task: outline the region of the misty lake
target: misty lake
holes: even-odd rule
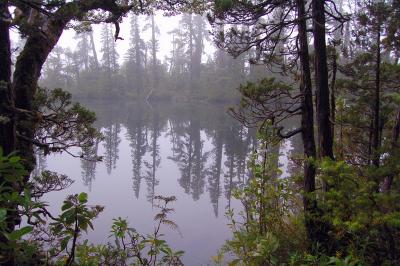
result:
[[[38,155],[36,172],[45,169],[67,175],[75,181],[72,186],[61,192],[50,193],[43,199],[51,204],[50,210],[57,213],[65,196],[86,191],[89,195],[89,203],[102,205],[106,208],[94,222],[95,231],[91,231],[85,237],[94,243],[103,243],[114,240],[109,238],[112,219],[118,217],[127,218],[129,225],[143,234],[151,233],[155,225],[153,218],[157,212],[153,198],[157,195],[177,197],[177,201],[171,205],[175,210],[170,217],[179,227],[179,232],[166,227],[162,229],[163,236],[175,250],[185,250],[183,261],[186,265],[211,265],[211,258],[231,235],[225,213],[228,208],[241,209],[241,203],[232,198],[232,191],[245,185],[249,177],[246,161],[257,144],[255,129],[246,129],[226,113],[227,106],[204,104],[180,104],[165,102],[158,102],[149,104],[136,102],[107,102],[91,101],[82,103],[97,114],[96,127],[104,134],[104,140],[93,147],[92,152],[104,157],[101,162],[93,162],[72,157],[66,154],[54,154],[44,158]],[[281,146],[279,160],[284,175],[288,167],[286,158],[293,148],[291,142],[284,142]]]

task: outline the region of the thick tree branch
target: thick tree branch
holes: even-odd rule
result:
[[[285,139],[292,137],[295,135],[296,135],[302,132],[302,128],[298,128],[285,133],[282,133],[282,130],[285,128],[283,127],[282,126],[277,128],[277,134],[280,138]]]

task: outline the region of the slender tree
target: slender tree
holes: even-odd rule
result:
[[[77,51],[82,61],[82,63],[81,63],[83,66],[85,71],[88,71],[89,69],[89,54],[90,46],[89,39],[89,35],[87,32],[83,32],[78,34],[74,38],[78,40],[77,47]]]
[[[157,85],[158,87],[159,79],[160,79],[158,67],[159,63],[159,61],[157,57],[157,53],[159,49],[159,42],[157,39],[160,33],[160,31],[155,21],[155,17],[153,13],[152,15],[148,16],[147,19],[147,23],[144,27],[144,31],[149,30],[150,28],[151,38],[148,43],[149,48],[151,52],[151,80],[152,84],[151,85],[153,90]],[[149,97],[151,93],[150,91],[149,95]]]
[[[93,56],[95,69],[97,72],[99,69],[99,63],[96,49],[93,35],[93,29],[91,29],[88,34],[89,34],[90,42],[90,44]]]
[[[302,99],[302,113],[301,117],[302,133],[303,147],[306,158],[304,162],[304,190],[306,194],[303,198],[303,205],[305,213],[305,222],[307,235],[308,239],[314,242],[320,242],[325,236],[322,234],[318,224],[314,220],[320,215],[315,197],[311,194],[315,192],[315,174],[316,170],[313,162],[316,158],[316,148],[314,134],[314,114],[312,98],[312,85],[311,78],[310,61],[308,47],[307,29],[305,5],[305,1],[301,0],[297,0],[298,33],[299,46],[300,50],[299,52],[301,73],[300,88],[300,92],[303,94]]]

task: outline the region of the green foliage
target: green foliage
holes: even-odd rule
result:
[[[304,266],[308,265],[317,266],[360,266],[364,265],[359,260],[355,259],[351,256],[346,256],[348,257],[342,258],[341,259],[340,254],[336,254],[339,256],[333,257],[329,257],[323,254],[314,255],[308,254],[307,253],[303,254],[293,253],[295,254],[291,255],[289,265],[295,266],[299,265]]]
[[[379,178],[376,177],[382,174],[372,167],[361,170],[342,161],[325,160],[320,164],[321,178],[326,181],[331,188],[328,192],[324,194],[324,200],[320,207],[325,209],[325,215],[324,219],[328,220],[333,226],[331,233],[337,242],[338,246],[337,252],[351,255],[354,259],[369,265],[376,264],[383,264],[387,263],[393,255],[392,245],[394,241],[400,237],[400,210],[396,204],[400,199],[400,193],[393,191],[391,194],[379,192]]]
[[[0,190],[0,237],[6,241],[0,241],[0,262],[7,262],[9,258],[14,256],[23,250],[31,250],[28,245],[21,245],[20,243],[23,237],[32,232],[33,226],[29,225],[16,229],[9,225],[18,222],[21,216],[30,216],[39,217],[38,209],[43,205],[31,201],[29,189],[24,189],[21,193],[17,190],[20,186],[27,172],[21,163],[21,158],[13,154],[4,157],[2,149],[0,146],[0,175],[1,179]]]
[[[247,103],[246,99],[251,99],[261,104],[267,101],[271,100],[271,98],[279,96],[280,94],[284,94],[289,95],[294,88],[284,83],[279,82],[274,78],[264,78],[255,83],[253,82],[248,82],[240,86],[239,90],[242,95],[242,105]]]
[[[373,132],[371,125],[374,115],[374,103],[370,100],[374,97],[375,89],[375,80],[370,77],[374,75],[375,65],[373,53],[367,52],[360,53],[349,63],[342,66],[340,71],[345,75],[337,80],[336,89],[338,91],[336,119],[337,127],[336,132],[338,132],[336,149],[341,158],[353,164],[369,165],[371,159],[370,142],[370,136]],[[396,114],[399,105],[398,100],[398,92],[397,85],[400,80],[400,69],[398,64],[382,63],[380,72],[381,76],[380,89],[380,119],[381,149],[377,151],[381,154],[391,149],[392,132],[396,119]]]
[[[51,152],[60,152],[65,151],[69,153],[68,149],[72,147],[79,147],[83,149],[93,146],[97,139],[102,139],[101,134],[97,131],[93,125],[96,119],[95,113],[88,110],[78,103],[72,103],[71,94],[59,88],[51,90],[39,88],[35,98],[35,108],[40,114],[40,118],[38,126],[35,136],[36,140],[41,143],[40,148],[44,149],[45,155]]]
[[[233,253],[237,258],[230,262],[230,265],[280,265],[288,262],[289,255],[295,250],[299,252],[305,250],[304,243],[304,228],[295,212],[299,208],[298,195],[293,189],[294,183],[289,179],[285,179],[279,178],[280,173],[277,167],[274,155],[255,154],[249,164],[252,176],[248,181],[247,185],[243,190],[239,190],[234,193],[234,197],[242,202],[245,210],[239,213],[239,220],[237,214],[232,210],[227,211],[227,216],[230,221],[229,226],[233,233],[233,238],[227,241],[222,249],[220,254],[214,258],[217,263],[222,263],[224,253]]]
[[[74,260],[74,253],[76,246],[76,241],[79,237],[82,231],[87,232],[88,228],[94,230],[92,222],[104,208],[100,206],[88,206],[88,197],[86,193],[72,195],[67,197],[61,208],[62,212],[56,220],[56,221],[50,224],[50,228],[52,235],[60,241],[60,244],[57,248],[50,250],[50,254],[56,254],[62,252],[66,252],[71,255],[69,259]],[[71,240],[72,240],[70,248],[68,247]]]
[[[93,230],[93,221],[104,208],[100,206],[88,206],[88,196],[85,192],[67,197],[61,208],[62,213],[57,217],[49,216],[54,221],[50,223],[48,228],[39,226],[47,223],[44,217],[40,217],[40,222],[34,226],[27,226],[7,232],[6,230],[7,210],[3,208],[0,209],[0,233],[8,239],[7,245],[2,244],[1,248],[10,250],[10,254],[15,257],[16,263],[26,265],[38,264],[63,265],[129,265],[154,265],[183,265],[180,259],[184,253],[183,251],[174,251],[162,237],[160,231],[161,225],[166,225],[177,230],[177,225],[166,216],[174,209],[167,207],[168,203],[174,201],[176,197],[166,197],[158,196],[160,212],[155,217],[157,224],[152,234],[143,235],[138,233],[134,228],[130,228],[127,221],[121,218],[113,219],[110,237],[114,237],[114,244],[98,245],[91,244],[86,240],[80,243],[81,232],[87,232],[89,228]],[[15,196],[14,202],[22,204],[20,197]],[[25,201],[31,201],[29,197],[25,196]],[[6,257],[1,257],[1,261],[7,261]],[[43,241],[47,242],[45,246]]]
[[[40,175],[35,175],[31,177],[27,185],[27,186],[31,188],[31,194],[32,198],[39,199],[45,194],[54,191],[60,191],[70,186],[74,181],[66,175],[58,174],[54,172],[46,170],[42,171]]]
[[[34,177],[32,181],[24,185],[21,193],[20,188],[23,184],[23,180],[27,173],[22,164],[20,157],[11,154],[4,157],[0,148],[0,175],[2,179],[0,186],[0,232],[1,238],[7,241],[0,241],[0,248],[1,252],[0,259],[1,262],[7,262],[12,258],[17,265],[24,264],[35,264],[44,259],[41,255],[43,252],[43,243],[35,240],[37,234],[34,230],[40,229],[41,226],[47,223],[47,215],[56,221],[50,224],[50,230],[53,238],[59,241],[58,247],[48,250],[52,257],[61,252],[65,252],[71,239],[73,239],[73,243],[70,249],[71,253],[75,248],[75,242],[82,230],[87,231],[88,227],[93,228],[92,221],[103,208],[98,206],[92,207],[87,206],[87,193],[82,193],[78,195],[69,196],[64,202],[62,209],[62,214],[57,218],[52,217],[45,208],[46,204],[38,200],[43,194],[51,191],[63,189],[73,183],[65,176],[60,176],[51,172],[46,172],[40,177]],[[10,227],[10,224],[18,224],[22,218],[26,219],[28,225],[18,228]]]
[[[27,174],[27,171],[26,171],[21,163],[21,159],[20,157],[15,155],[16,154],[9,154],[8,156],[4,156],[2,148],[0,146],[0,172],[2,179],[3,184],[0,185],[4,186],[6,182],[7,183],[19,182],[22,180],[23,176]]]
[[[400,210],[397,203],[400,199],[400,195],[396,190],[389,193],[383,193],[379,192],[380,181],[384,176],[394,172],[375,168],[371,166],[363,169],[345,162],[327,159],[316,163],[319,181],[325,181],[330,189],[324,193],[317,191],[317,196],[323,216],[318,218],[330,225],[329,234],[334,238],[336,249],[336,256],[332,257],[320,250],[313,254],[308,253],[300,205],[301,195],[296,192],[298,188],[293,182],[293,177],[282,179],[277,176],[277,169],[271,156],[256,154],[249,164],[252,175],[244,189],[234,193],[235,197],[243,203],[244,211],[238,214],[231,210],[226,213],[230,221],[229,225],[233,234],[232,239],[227,241],[218,255],[214,257],[214,261],[220,264],[224,263],[224,254],[233,254],[235,257],[229,265],[346,265],[387,265],[400,251],[395,243],[400,239]]]
[[[255,82],[250,82],[240,85],[239,90],[242,96],[238,107],[230,109],[230,113],[238,120],[248,126],[259,128],[259,132],[272,132],[269,137],[262,136],[262,140],[273,140],[275,136],[279,136],[281,138],[282,125],[284,120],[299,114],[299,109],[298,94],[293,87],[277,80],[274,78],[264,78]]]
[[[25,202],[25,197],[19,194],[15,189],[18,185],[18,184],[22,182],[23,178],[27,173],[21,163],[21,158],[12,154],[4,156],[0,146],[0,174],[1,178],[0,191],[0,227],[2,234],[7,234],[7,219],[9,216],[9,212],[13,212],[15,210],[11,207],[16,204],[20,204]],[[12,237],[11,236],[12,240],[16,240],[20,238]],[[10,238],[10,234],[8,234],[7,238]],[[15,236],[19,235],[17,232]]]
[[[178,229],[175,223],[167,218],[167,214],[174,209],[167,207],[168,203],[175,200],[175,197],[164,197],[158,196],[157,198],[160,202],[157,206],[161,211],[155,215],[155,220],[158,221],[153,234],[142,235],[133,228],[129,227],[127,220],[120,217],[113,219],[113,223],[111,227],[111,233],[110,237],[114,237],[114,245],[110,243],[106,245],[90,245],[87,241],[77,246],[77,254],[76,261],[85,265],[96,265],[97,263],[109,265],[126,265],[133,262],[133,265],[183,265],[180,259],[184,252],[182,251],[174,251],[165,240],[161,239],[160,228],[161,225],[165,225]]]
[[[231,0],[216,0],[215,2],[215,6],[217,10],[217,11],[221,12],[229,10],[233,5],[233,1]]]

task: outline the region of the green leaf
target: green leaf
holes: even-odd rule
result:
[[[65,250],[67,246],[69,241],[71,238],[72,237],[68,236],[66,237],[62,240],[60,244],[61,246],[61,250]]]
[[[9,158],[9,162],[12,163],[16,163],[20,161],[20,157],[16,156],[11,156],[13,157]]]
[[[170,254],[168,255],[172,254],[172,251],[170,247],[166,245],[167,246],[162,246],[159,248],[161,252],[165,253],[166,254]]]
[[[66,224],[71,224],[75,222],[75,209],[70,209],[68,210],[61,215],[60,218],[62,218]]]
[[[94,230],[94,228],[92,223],[89,219],[87,222],[87,223],[92,230]]]
[[[72,202],[68,201],[64,201],[64,203],[61,209],[63,211],[64,211],[72,207],[73,206]]]
[[[21,239],[21,237],[29,233],[33,230],[33,227],[31,226],[26,226],[22,228],[14,231],[9,234],[6,235],[6,237],[10,240],[17,240]]]
[[[88,194],[84,192],[83,192],[79,194],[78,199],[80,203],[85,203],[87,202]]]
[[[2,208],[0,210],[0,222],[4,222],[6,220],[7,210]]]
[[[142,241],[143,242],[138,243],[137,247],[138,247],[139,250],[143,250],[146,246],[146,243]]]
[[[184,255],[185,252],[181,250],[176,252],[173,254],[177,257],[180,257]]]

